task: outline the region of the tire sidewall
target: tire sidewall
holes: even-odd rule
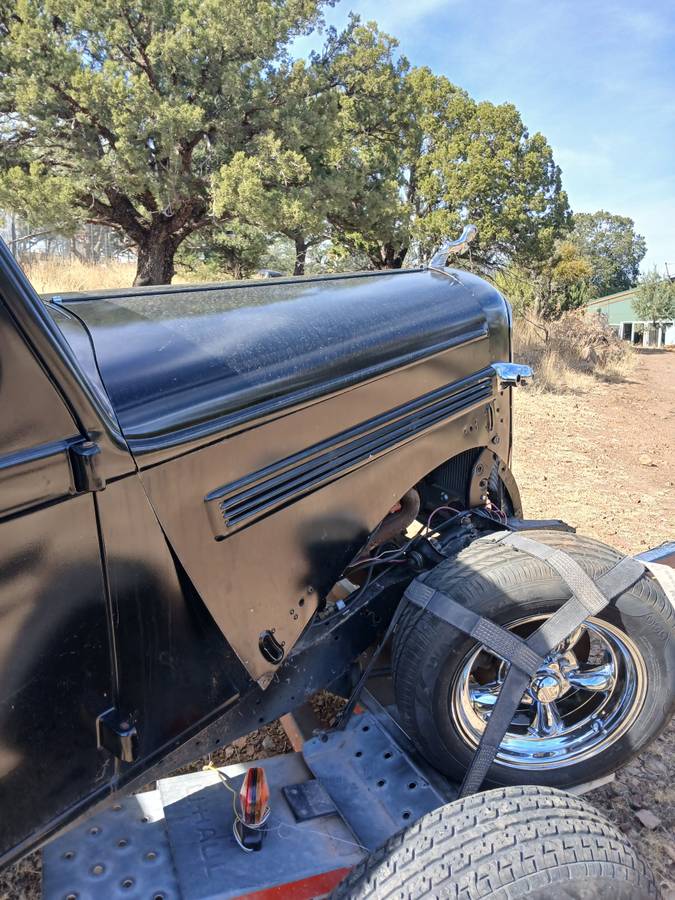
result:
[[[658,735],[672,714],[675,691],[675,645],[666,622],[632,589],[610,604],[596,617],[617,627],[633,641],[641,655],[646,671],[646,693],[638,717],[622,736],[596,755],[572,765],[530,770],[495,764],[488,773],[486,786],[530,783],[563,787],[595,780],[613,772]],[[419,677],[416,688],[415,711],[417,730],[425,745],[424,752],[439,769],[454,777],[469,766],[475,752],[460,735],[450,713],[450,693],[456,676],[470,652],[476,648],[476,642],[446,623],[437,619],[429,652],[419,662]],[[570,593],[561,591],[559,578],[525,582],[509,593],[501,589],[493,598],[483,595],[473,609],[501,626],[534,615],[550,615],[563,605]]]

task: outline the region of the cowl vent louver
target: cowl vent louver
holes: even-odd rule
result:
[[[234,531],[346,474],[489,398],[492,394],[494,374],[491,370],[485,370],[475,375],[429,393],[300,452],[211,492],[205,499],[216,538],[222,539]]]

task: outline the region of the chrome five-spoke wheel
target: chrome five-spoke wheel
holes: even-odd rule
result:
[[[495,759],[502,765],[515,768],[559,767],[577,763],[601,752],[621,737],[634,722],[644,702],[646,679],[645,663],[639,650],[626,634],[604,620],[590,618],[547,657],[543,665],[531,680]],[[469,654],[458,669],[450,689],[449,710],[460,735],[469,747],[476,748],[498,697],[508,666],[481,646]],[[525,639],[546,620],[547,616],[533,616],[511,623],[508,628]]]
[[[483,783],[487,786],[537,784],[567,789],[605,777],[630,760],[662,731],[675,708],[675,610],[655,579],[644,573],[633,586],[612,600],[598,615],[592,617],[552,651],[529,682]],[[473,638],[435,614],[410,604],[398,623],[393,650],[394,685],[401,724],[425,758],[448,777],[458,782],[471,764],[506,678],[508,664],[488,651]],[[453,558],[442,561],[425,578],[425,584],[526,640],[570,599],[569,587],[546,562],[497,542],[477,539]],[[534,539],[571,556],[595,580],[612,569],[622,556],[599,542],[576,534],[540,530],[532,532]]]

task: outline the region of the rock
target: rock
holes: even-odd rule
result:
[[[640,809],[635,814],[636,818],[640,821],[643,826],[650,830],[653,830],[657,828],[661,825],[661,821],[659,817],[654,814],[651,810],[645,809]]]
[[[225,755],[226,759],[230,759],[234,754],[235,750],[233,746],[232,747],[231,745],[226,747],[225,751]]]
[[[644,466],[651,467],[655,467],[656,465],[650,456],[646,454],[641,454],[639,457],[639,463]]]
[[[658,759],[654,757],[647,757],[644,762],[644,767],[647,771],[657,775],[662,776],[667,778],[669,773],[666,765]]]
[[[247,736],[243,736],[234,740],[232,743],[232,746],[237,749],[241,749],[244,748],[247,742]]]
[[[269,735],[268,735],[263,738],[262,743],[262,747],[266,750],[274,750],[276,746],[275,740]]]

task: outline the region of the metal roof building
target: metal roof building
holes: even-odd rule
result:
[[[643,346],[660,346],[675,345],[675,323],[671,321],[659,322],[655,328],[653,323],[640,320],[633,307],[633,301],[637,293],[637,288],[631,289],[591,300],[586,305],[587,314],[595,314],[602,315],[611,327],[615,329],[621,338]]]

